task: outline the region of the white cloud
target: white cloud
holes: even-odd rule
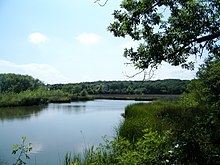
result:
[[[36,44],[45,43],[48,39],[44,34],[37,32],[33,32],[35,33],[31,33],[28,37],[28,41],[34,44]]]
[[[136,48],[138,46],[138,42],[136,41],[129,41],[127,42],[122,45],[122,48],[125,49],[125,48],[130,49],[132,46],[132,48]]]
[[[49,84],[60,83],[65,83],[69,82],[68,78],[67,78],[64,76],[57,70],[52,66],[47,64],[34,64],[36,63],[28,64],[16,64],[8,61],[0,60],[0,73],[14,73],[18,74],[29,75],[35,78],[37,78],[45,83],[51,83]]]
[[[82,33],[84,34],[80,34],[74,39],[76,39],[82,43],[89,44],[95,44],[100,42],[101,38],[99,35],[92,33]]]
[[[158,68],[159,69],[154,72],[153,80],[154,79],[167,79],[171,78],[169,79],[175,78],[182,79],[186,80],[184,79],[191,79],[195,78],[197,70],[197,67],[196,69],[192,71],[190,70],[184,69],[180,66],[172,66],[169,64],[164,62],[163,64],[162,62],[162,66]]]

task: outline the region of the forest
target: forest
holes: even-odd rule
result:
[[[179,95],[184,92],[186,92],[186,86],[191,81],[187,80],[169,79],[165,80],[147,81],[105,81],[89,82],[65,84],[45,84],[41,81],[30,76],[26,75],[13,74],[9,73],[10,74],[0,74],[0,98],[1,96],[0,105],[1,107],[12,106],[22,106],[33,105],[46,104],[52,102],[67,102],[79,100],[83,100],[94,99],[98,96],[104,98],[109,95],[114,95],[115,97],[118,95],[122,95],[122,99],[125,95],[129,98],[128,96],[145,96],[153,94],[160,95]]]
[[[139,95],[144,94],[180,94],[186,91],[186,86],[189,82],[189,80],[168,79],[164,80],[158,80],[152,81],[154,80],[142,81],[107,81],[87,82],[75,84],[59,84],[49,85],[49,88],[53,90],[55,89],[59,89],[69,93],[80,93],[80,91],[85,90],[91,95],[96,94],[135,94]]]

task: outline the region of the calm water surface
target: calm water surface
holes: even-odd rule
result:
[[[58,165],[62,164],[66,153],[69,152],[78,154],[83,152],[83,149],[92,145],[96,145],[103,142],[102,136],[106,135],[110,138],[114,135],[115,131],[114,130],[122,120],[121,113],[123,113],[126,106],[133,103],[138,103],[130,100],[93,100],[95,101],[80,102],[76,102],[61,104],[50,104],[44,107],[39,107],[5,108],[0,110],[0,164],[5,162],[9,165],[13,163],[15,157],[11,154],[13,144],[21,144],[21,136],[27,136],[27,142],[32,142],[33,149],[30,160],[26,164],[35,165]]]

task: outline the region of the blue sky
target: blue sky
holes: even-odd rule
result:
[[[39,79],[46,83],[54,84],[55,83],[72,83],[89,81],[108,80],[143,80],[143,73],[131,79],[125,75],[134,75],[137,71],[132,66],[127,66],[123,63],[129,62],[123,56],[123,50],[125,47],[138,45],[129,38],[115,38],[111,33],[106,30],[108,25],[113,22],[113,18],[112,14],[115,9],[119,9],[120,0],[110,0],[103,8],[93,2],[96,0],[0,0],[0,20],[1,24],[0,33],[0,73],[10,73],[27,74]],[[180,79],[191,79],[195,77],[195,71],[189,71],[181,69],[181,67],[172,67],[167,64],[163,64],[154,74],[153,79],[179,78]]]

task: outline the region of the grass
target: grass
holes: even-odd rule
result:
[[[120,100],[130,100],[145,101],[149,101],[165,99],[171,99],[175,100],[179,98],[179,95],[162,94],[155,94],[143,95],[139,94],[141,95],[127,94],[100,94],[98,95],[91,95],[96,99],[103,99]]]
[[[125,121],[120,125],[119,130],[119,135],[128,139],[131,141],[135,141],[139,138],[143,136],[143,130],[147,128],[150,128],[157,131],[161,132],[169,129],[169,126],[167,126],[167,123],[164,123],[163,120],[159,120],[159,115],[163,110],[166,103],[166,106],[170,106],[169,103],[156,102],[154,103],[147,103],[149,104],[144,103],[132,105],[126,107],[124,117],[125,117]]]
[[[147,129],[142,132],[144,133],[143,137],[138,139],[137,143],[134,144],[127,140],[121,137],[115,138],[111,141],[107,141],[103,144],[99,144],[99,146],[95,147],[94,146],[90,148],[85,150],[83,157],[76,155],[72,158],[71,154],[67,153],[65,158],[64,165],[116,165],[114,164],[121,165],[132,165],[155,164],[164,164],[169,157],[169,150],[172,148],[166,147],[170,144],[168,140],[169,140],[170,132],[166,132],[162,137],[158,132],[153,132]],[[162,152],[161,148],[166,146]]]
[[[39,92],[35,91],[37,92],[29,91],[24,91],[26,92],[16,93],[11,93],[1,94],[0,97],[0,107],[8,107],[25,106],[38,105],[47,103],[47,100],[44,95],[43,95]]]
[[[40,105],[44,104],[53,103],[68,103],[72,101],[92,100],[94,98],[90,96],[77,96],[71,95],[60,90],[54,90],[50,91],[46,90],[37,90],[33,91],[27,90],[29,91],[25,91],[18,93],[1,93],[0,96],[0,107],[8,107],[27,106]]]
[[[143,130],[150,127],[153,131],[157,131],[161,133],[170,129],[174,132],[178,134],[178,132],[189,128],[194,125],[197,119],[203,117],[209,112],[207,107],[203,106],[189,107],[181,105],[181,103],[176,101],[156,101],[148,104],[144,103],[132,105],[126,107],[124,115],[125,121],[120,125],[119,130],[119,135],[128,139],[131,141],[135,141],[139,138],[143,136]]]

